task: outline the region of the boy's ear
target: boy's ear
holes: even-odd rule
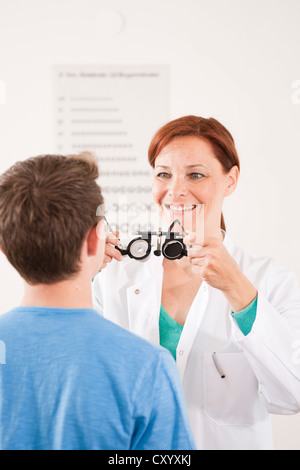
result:
[[[87,254],[90,256],[92,256],[96,254],[97,252],[99,241],[99,239],[97,233],[97,226],[93,226],[89,231],[86,237],[87,247]]]
[[[91,228],[88,233],[86,237],[87,247],[87,254],[90,256],[97,254],[97,250],[99,249],[99,243],[105,241],[105,235],[104,224],[101,220],[98,224]]]

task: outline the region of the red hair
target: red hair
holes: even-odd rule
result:
[[[228,173],[233,166],[237,166],[240,170],[240,163],[233,137],[230,133],[220,122],[213,118],[204,118],[191,115],[179,118],[169,122],[160,128],[153,137],[148,150],[148,158],[150,165],[154,168],[156,158],[164,148],[175,138],[189,136],[195,136],[204,139],[210,143],[212,147],[215,156],[221,164],[225,173]],[[221,228],[225,231],[226,229],[223,214],[221,214]]]

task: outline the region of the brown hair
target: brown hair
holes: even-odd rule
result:
[[[97,162],[93,155],[86,153],[76,155],[42,155],[17,162],[0,177],[0,245],[8,260],[29,284],[50,284],[68,279],[80,270],[80,254],[83,241],[88,232],[102,217],[96,214],[97,208],[104,203],[101,190],[96,181],[99,175]]]
[[[240,170],[240,163],[233,137],[230,133],[220,122],[213,118],[206,118],[189,115],[169,122],[158,130],[153,137],[148,150],[148,159],[151,166],[155,167],[155,160],[165,146],[166,146],[174,139],[178,137],[195,136],[209,141],[212,147],[215,156],[221,164],[226,174],[235,164]],[[221,229],[226,230],[223,214],[221,214]]]

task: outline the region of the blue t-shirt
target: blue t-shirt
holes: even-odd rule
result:
[[[0,339],[3,351],[5,345],[5,360],[0,361],[0,449],[19,450],[25,449],[40,450],[69,449],[73,450],[92,449],[140,449],[189,450],[195,448],[185,410],[182,391],[177,369],[170,353],[163,348],[151,344],[105,319],[92,309],[62,309],[31,307],[20,307],[0,316]]]

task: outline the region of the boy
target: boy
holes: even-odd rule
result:
[[[0,245],[7,258],[24,280],[24,295],[21,305],[0,317],[0,341],[5,345],[6,361],[0,365],[0,449],[30,450],[129,449],[195,449],[187,419],[175,363],[168,352],[137,337],[103,318],[92,307],[91,281],[103,263],[105,238],[102,216],[97,216],[97,210],[103,203],[101,191],[96,181],[99,175],[97,164],[89,154],[73,156],[44,155],[16,163],[0,177]]]

